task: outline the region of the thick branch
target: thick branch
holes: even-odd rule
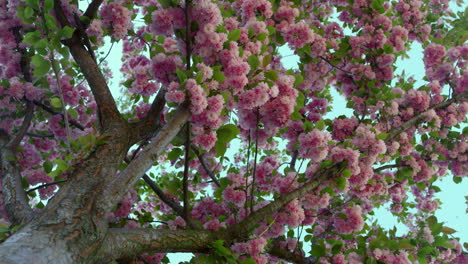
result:
[[[103,1],[104,0],[94,0],[89,4],[87,9],[83,15],[91,19],[95,16],[99,8]]]
[[[16,225],[24,223],[28,221],[32,218],[33,213],[27,201],[25,192],[22,186],[21,174],[16,162],[15,153],[12,148],[8,146],[9,138],[6,132],[2,129],[0,129],[0,164],[2,176],[2,185],[3,201],[5,209],[12,224]]]
[[[99,254],[102,258],[102,262],[109,261],[121,258],[135,257],[148,252],[182,252],[205,253],[209,251],[209,246],[217,240],[223,239],[223,232],[207,231],[183,230],[170,230],[135,228],[133,229],[110,229],[109,234],[105,240]]]
[[[148,139],[154,137],[160,127],[161,114],[164,108],[165,102],[166,104],[165,97],[166,91],[165,87],[161,87],[157,95],[153,101],[147,116],[143,119],[135,123],[131,123],[132,129],[131,128],[132,134],[132,141],[135,143],[141,140]]]
[[[63,41],[66,46],[68,46],[73,57],[79,66],[89,85],[96,101],[98,108],[98,115],[100,122],[102,128],[110,126],[113,121],[121,122],[122,120],[113,97],[107,84],[105,78],[96,62],[88,51],[84,47],[81,40],[84,36],[80,35],[84,33],[79,30],[75,30],[72,38],[67,40]],[[54,0],[54,7],[58,20],[62,26],[69,26],[70,23],[63,13],[60,0]]]
[[[137,180],[143,176],[145,172],[151,168],[155,160],[157,160],[158,156],[163,153],[167,146],[178,133],[180,130],[188,120],[190,113],[185,105],[181,105],[174,113],[172,117],[163,128],[162,127],[151,143],[146,146],[144,150],[139,153],[135,159],[131,161],[129,165],[118,175],[100,196],[98,199],[100,206],[103,210],[108,212],[112,209],[113,205],[119,201],[125,194],[127,189],[135,184]]]
[[[392,129],[390,130],[386,139],[387,143],[392,140],[401,133],[413,126],[415,126],[426,118],[426,113],[430,110],[436,110],[441,109],[447,107],[453,103],[455,103],[468,97],[468,90],[465,90],[465,91],[461,93],[454,96],[453,98],[446,101],[430,107],[425,111],[420,113],[412,118],[408,120],[400,126]]]
[[[231,236],[231,239],[240,239],[242,240],[248,238],[250,231],[253,229],[262,221],[267,217],[280,210],[284,206],[291,201],[297,198],[303,197],[306,194],[314,190],[328,178],[332,178],[334,169],[330,168],[324,171],[318,172],[319,174],[313,179],[309,182],[291,192],[284,194],[280,196],[271,203],[252,213],[242,221],[234,225],[230,228],[228,230]]]

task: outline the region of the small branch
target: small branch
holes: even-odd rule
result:
[[[255,190],[256,170],[257,165],[258,147],[258,136],[259,110],[257,107],[256,124],[257,122],[256,127],[255,145],[254,164],[253,168],[252,177],[251,193],[250,206],[250,212],[252,213],[254,209],[254,194]]]
[[[218,186],[216,187],[220,187],[220,184],[218,180],[214,174],[208,167],[203,157],[203,154],[200,154],[200,153],[196,147],[192,146],[192,150],[198,158],[200,162],[200,163],[205,171],[216,185]]]
[[[288,249],[281,248],[280,243],[281,242],[278,238],[273,240],[269,249],[267,252],[272,255],[279,258],[286,260],[286,261],[298,264],[306,264],[307,259],[303,256],[303,252],[301,252],[301,255],[296,254],[287,250]]]
[[[389,169],[401,167],[397,164],[388,164],[390,165],[385,165],[378,168],[375,168],[374,171],[376,173],[386,169]]]
[[[188,189],[188,179],[189,167],[190,159],[189,154],[190,150],[191,140],[190,122],[186,122],[186,133],[185,154],[184,166],[183,179],[183,200],[184,218],[190,218],[189,212]]]
[[[60,114],[62,117],[63,119],[63,113],[60,113],[55,111],[50,107],[38,101],[33,101],[34,104],[40,107],[47,112],[54,115]],[[86,130],[85,129],[85,127],[76,121],[70,118],[69,123],[77,128],[82,131]]]
[[[53,138],[54,136],[55,135],[48,133],[49,134],[44,134],[34,133],[28,132],[27,131],[26,136],[38,138]]]
[[[8,144],[11,149],[15,152],[28,130],[30,126],[33,117],[34,109],[34,105],[29,99],[26,103],[26,112],[21,126],[15,136]]]
[[[55,185],[59,184],[64,183],[68,180],[64,179],[66,180],[61,180],[48,183],[35,187],[26,191],[27,195],[28,194],[39,189],[54,185]]]

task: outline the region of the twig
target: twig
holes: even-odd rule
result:
[[[29,193],[37,190],[43,188],[53,185],[54,185],[67,182],[67,180],[65,179],[63,180],[61,180],[48,183],[35,187],[26,191],[27,194],[29,194]]]
[[[214,174],[208,167],[204,159],[203,158],[203,154],[200,154],[200,153],[196,147],[192,146],[192,150],[198,158],[201,164],[205,171],[216,185],[218,186],[216,187],[220,187],[220,184],[218,180]]]

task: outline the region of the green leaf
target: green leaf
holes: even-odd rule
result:
[[[324,257],[326,254],[326,250],[324,246],[323,245],[315,244],[312,247],[312,251],[311,249],[310,254],[316,257],[321,258],[319,257]]]
[[[62,28],[59,33],[59,37],[68,39],[71,38],[75,29],[68,26],[66,26]]]
[[[258,67],[260,64],[260,62],[257,56],[253,54],[248,57],[248,62],[250,66],[251,70],[251,72],[252,72],[258,69]]]
[[[51,10],[54,6],[54,0],[45,0],[44,5],[44,9],[47,11]]]
[[[322,120],[320,120],[316,122],[316,128],[319,130],[323,130],[325,126],[325,122]]]
[[[181,83],[187,80],[187,77],[186,72],[177,68],[176,70],[176,74]]]
[[[23,42],[29,45],[34,46],[37,42],[41,40],[41,34],[40,32],[36,30],[36,31],[26,33],[23,39]]]
[[[51,98],[50,103],[54,108],[62,108],[62,106],[63,106],[61,101],[60,98],[56,97],[52,97],[54,98]]]
[[[454,175],[453,178],[453,182],[457,184],[461,183],[462,181],[462,177],[459,177]]]
[[[240,37],[241,33],[241,29],[235,29],[231,31],[228,34],[228,36],[227,40],[230,41],[237,41]]]
[[[342,174],[345,178],[349,178],[351,175],[351,171],[348,169],[344,169],[346,170],[343,170]]]
[[[385,12],[385,8],[383,6],[383,0],[373,0],[371,3],[372,7],[380,14],[383,14]]]
[[[215,142],[216,157],[222,157],[226,153],[227,147],[227,143],[222,141],[219,141],[219,140]]]
[[[304,77],[300,74],[295,74],[295,80],[294,85],[298,85],[302,83],[304,81]]]
[[[37,54],[32,57],[31,62],[34,66],[34,74],[32,74],[36,77],[41,77],[47,73],[48,73],[49,70],[51,65],[49,61],[45,59],[40,55]]]
[[[175,148],[171,150],[168,154],[168,159],[172,161],[174,161],[184,152],[179,148]]]
[[[385,140],[387,138],[388,134],[389,133],[383,133],[385,132],[378,134],[376,137],[376,139],[381,140]]]
[[[30,6],[26,6],[24,10],[24,17],[22,18],[26,19],[30,18],[34,15],[34,11]]]
[[[454,233],[457,232],[457,231],[449,227],[444,226],[442,229],[442,233],[449,235]]]
[[[335,181],[337,185],[337,186],[340,190],[344,190],[346,186],[347,181],[346,178],[342,177],[339,177],[335,179]]]
[[[245,259],[245,260],[240,263],[242,264],[255,264],[257,263],[254,259],[250,258],[247,258],[249,259]]]
[[[217,130],[217,134],[218,140],[225,141],[223,142],[228,142],[235,138],[240,132],[240,131],[236,125],[230,124],[228,124],[221,127]]]
[[[47,173],[51,172],[51,171],[53,167],[53,163],[51,161],[47,160],[43,163],[44,171]]]
[[[262,65],[263,67],[267,67],[271,62],[272,58],[272,55],[270,54],[268,54],[264,56],[262,61]]]
[[[75,109],[71,108],[66,111],[75,119],[79,118],[78,117],[78,113]]]
[[[219,82],[220,83],[222,83],[226,78],[226,77],[221,71],[217,70],[215,71],[214,71],[213,75],[213,79]]]
[[[277,81],[278,79],[278,75],[277,71],[273,70],[269,70],[264,73],[265,77],[273,81]]]

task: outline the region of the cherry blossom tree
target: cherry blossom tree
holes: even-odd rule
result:
[[[466,12],[452,13],[446,0],[330,0],[326,1],[234,0],[91,0],[0,0],[0,182],[0,263],[168,263],[167,252],[193,252],[192,263],[450,263],[462,254],[462,245],[451,235],[456,231],[438,221],[434,214],[441,204],[434,196],[440,189],[433,182],[448,175],[458,184],[467,173],[468,49],[466,42]],[[413,42],[423,46],[426,74],[420,87],[413,78],[396,70],[396,60],[405,58]],[[385,206],[409,229],[403,235],[369,220],[375,209]],[[105,58],[110,43],[122,43],[122,81],[113,79]],[[326,118],[333,105],[332,90],[345,98],[352,115]],[[299,59],[298,69],[286,69],[278,49],[286,45]],[[115,99],[109,89],[111,82],[121,88],[123,97]]]

